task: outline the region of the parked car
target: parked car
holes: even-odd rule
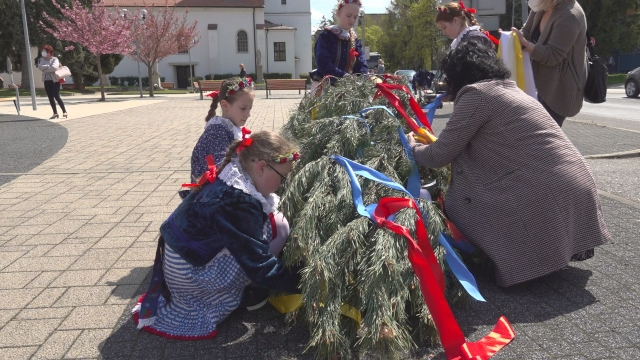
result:
[[[447,88],[445,80],[445,73],[438,70],[435,75],[434,79],[432,83],[432,88],[433,92],[437,94],[442,93],[447,91]]]
[[[413,78],[416,73],[416,71],[412,70],[398,70],[396,71],[395,71],[394,75],[400,75],[398,76],[408,77],[408,85],[412,93],[413,93],[413,87],[412,82]]]
[[[628,97],[638,97],[640,94],[640,67],[639,67],[629,72],[626,78],[625,83],[625,92]]]

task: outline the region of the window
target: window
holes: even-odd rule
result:
[[[248,39],[247,32],[242,30],[240,30],[237,34],[237,52],[241,52],[244,53],[248,52]]]
[[[274,42],[274,61],[286,61],[286,43],[284,42]]]
[[[287,4],[286,0],[281,0],[281,4],[286,5]]]

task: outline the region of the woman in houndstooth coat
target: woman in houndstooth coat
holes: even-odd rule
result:
[[[436,142],[430,145],[411,144],[418,165],[437,168],[451,163],[452,177],[445,199],[445,213],[471,243],[480,249],[494,262],[497,282],[499,286],[510,286],[543,276],[566,266],[571,260],[584,259],[593,256],[593,248],[610,240],[600,209],[600,205],[594,180],[582,156],[539,102],[522,91],[509,79],[509,72],[493,51],[470,41],[459,46],[444,59],[442,68],[449,80],[450,92],[455,101],[453,114]]]

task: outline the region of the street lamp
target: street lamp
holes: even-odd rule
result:
[[[139,51],[138,40],[136,36],[135,46],[136,48],[136,57],[137,67],[139,82],[139,86],[140,98],[143,98],[143,90],[141,77],[140,62]],[[142,22],[146,19],[148,13],[146,9],[143,9],[140,14],[139,18],[137,19],[132,19],[132,21],[136,21],[138,20]],[[125,19],[127,19],[128,11],[127,9],[121,9],[121,16]]]
[[[365,15],[365,11],[361,9],[359,13],[359,18],[361,19],[362,27],[362,36],[361,41],[363,49],[364,49],[365,45],[365,21],[364,17]]]
[[[30,44],[29,42],[29,38],[27,20],[24,0],[20,0],[21,12],[23,24],[24,37],[25,41],[25,54],[27,58],[28,70],[30,87],[30,91],[32,100],[32,106],[33,110],[37,110],[36,97],[35,86],[33,74]]]
[[[189,63],[190,77],[188,87],[192,89],[192,92],[194,88],[193,85],[193,66],[191,61],[190,50],[193,46],[194,45],[190,45],[188,49]],[[191,44],[195,44],[197,42],[197,38],[194,38],[191,42]]]

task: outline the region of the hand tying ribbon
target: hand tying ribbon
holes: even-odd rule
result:
[[[208,97],[212,98],[212,99],[217,97],[219,95],[219,91],[214,91],[206,95]]]
[[[251,134],[251,130],[243,126],[242,131],[242,139],[240,144],[237,149],[237,153],[239,153],[247,147],[251,145],[252,143],[252,139],[248,136]]]

